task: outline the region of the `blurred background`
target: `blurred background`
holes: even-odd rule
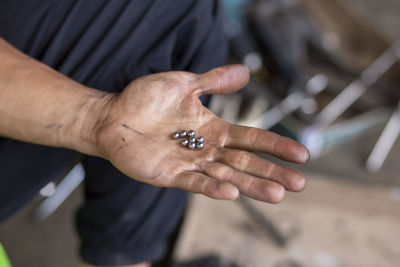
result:
[[[301,194],[288,194],[283,204],[271,205],[243,198],[235,202],[217,201],[200,196],[193,196],[174,252],[175,266],[183,267],[198,266],[286,267],[297,266],[337,267],[342,266],[400,266],[400,142],[396,141],[400,131],[400,63],[400,1],[393,0],[225,0],[226,17],[225,30],[230,42],[230,62],[246,64],[249,68],[253,77],[247,87],[231,96],[213,96],[210,107],[215,113],[230,122],[263,128],[294,138],[308,147],[312,155],[311,162],[303,166],[289,165],[302,171],[308,179],[307,189]],[[42,189],[37,198],[0,227],[0,239],[14,266],[70,267],[78,265],[77,242],[73,227],[74,211],[82,201],[80,184],[85,174],[78,164],[68,175]],[[270,159],[276,163],[286,164],[275,159]]]

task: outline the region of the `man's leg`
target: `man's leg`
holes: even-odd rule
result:
[[[97,266],[135,266],[144,262],[154,263],[164,257],[170,240],[181,220],[186,207],[187,193],[177,189],[170,189],[153,187],[133,180],[125,176],[117,170],[108,162],[100,158],[88,157],[83,161],[86,170],[85,189],[85,202],[77,214],[77,229],[81,239],[80,255],[85,263]]]

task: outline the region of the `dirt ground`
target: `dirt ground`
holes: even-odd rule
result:
[[[379,186],[363,185],[319,175],[308,175],[308,185],[306,191],[301,194],[288,194],[287,198],[282,204],[273,205],[252,201],[255,207],[283,233],[289,240],[287,247],[280,247],[252,218],[248,216],[237,202],[216,201],[200,196],[195,196],[192,200],[189,214],[179,246],[177,257],[182,260],[194,258],[204,255],[215,253],[227,260],[231,260],[246,267],[293,266],[337,267],[342,266],[362,267],[385,266],[399,266],[400,260],[400,209],[398,196],[394,189],[386,186]]]

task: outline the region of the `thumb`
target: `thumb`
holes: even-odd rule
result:
[[[198,76],[196,89],[195,90],[195,94],[198,96],[205,94],[226,94],[234,92],[244,87],[248,83],[249,79],[249,72],[248,68],[243,65],[235,64],[237,65],[229,65],[213,69],[205,73]]]

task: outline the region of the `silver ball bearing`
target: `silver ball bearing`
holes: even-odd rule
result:
[[[174,132],[173,135],[173,139],[178,139],[180,136],[179,132]]]
[[[188,144],[189,149],[190,149],[192,150],[196,148],[196,144],[194,143],[189,143],[189,146]]]
[[[187,146],[189,143],[189,141],[185,138],[183,139],[182,139],[181,143],[183,146]]]
[[[204,148],[204,143],[201,142],[197,142],[196,144],[196,148],[200,150]]]
[[[181,137],[183,138],[187,136],[187,132],[184,130],[182,130],[180,134],[180,138]]]
[[[194,137],[195,135],[195,131],[194,130],[190,130],[188,133],[189,138],[190,137]]]
[[[185,130],[180,130],[182,131],[177,131],[172,134],[173,139],[177,139],[182,138],[180,142],[181,145],[187,147],[191,150],[197,149],[200,150],[204,148],[204,138],[201,136],[196,137],[195,135],[195,131],[193,130],[189,130],[188,132]]]

